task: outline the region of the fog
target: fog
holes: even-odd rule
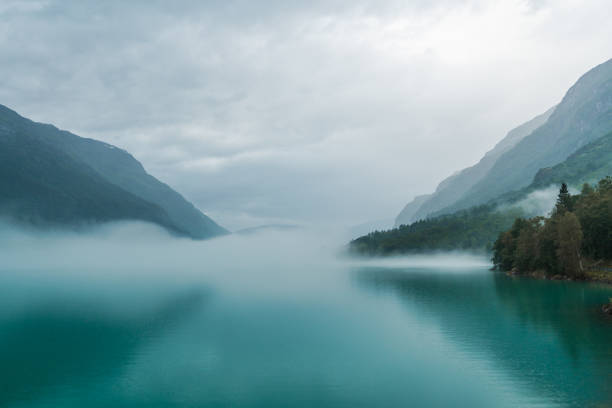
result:
[[[317,288],[317,292],[333,290],[332,286],[346,278],[342,271],[361,266],[378,266],[408,268],[463,268],[488,266],[488,262],[485,258],[459,253],[404,257],[376,260],[352,257],[346,252],[347,232],[343,230],[304,228],[253,231],[249,234],[235,234],[204,241],[198,241],[174,237],[162,229],[148,223],[129,222],[109,224],[93,228],[85,232],[24,230],[7,223],[0,225],[0,257],[3,271],[26,274],[115,282],[133,280],[138,282],[167,281],[177,284],[204,283],[238,291],[287,292],[302,292],[306,287]]]
[[[279,280],[284,280],[291,273],[291,279],[287,279],[287,284],[300,277],[285,267],[291,264],[311,269],[314,274],[324,266],[334,261],[334,246],[341,238],[336,241],[328,234],[319,234],[309,231],[264,230],[250,234],[235,234],[204,241],[200,241],[175,237],[155,225],[135,222],[109,224],[79,232],[59,231],[38,232],[5,226],[0,234],[0,256],[4,269],[72,274],[99,274],[105,278],[140,277],[178,281],[195,279],[240,281],[248,280],[251,285],[256,273],[276,274]]]
[[[552,185],[545,188],[534,191],[530,193],[525,197],[517,202],[510,204],[502,204],[497,207],[497,211],[504,211],[513,208],[518,208],[525,212],[529,216],[547,216],[553,208],[555,204],[559,190],[559,186]]]
[[[515,206],[519,207],[530,215],[537,215],[541,216],[548,215],[555,205],[559,190],[559,186],[552,185],[546,188],[534,191],[529,194],[523,199],[515,204]]]
[[[178,238],[151,224],[135,222],[106,224],[81,232],[25,230],[6,223],[0,224],[0,287],[12,288],[3,294],[0,304],[0,318],[10,319],[36,311],[49,309],[76,317],[92,313],[100,319],[140,321],[167,313],[159,307],[182,310],[184,303],[217,301],[248,302],[307,302],[318,305],[348,301],[356,272],[368,268],[396,269],[407,273],[411,270],[450,271],[460,272],[488,268],[488,259],[461,253],[374,259],[355,258],[348,255],[346,245],[348,238],[346,231],[329,229],[267,229],[244,234],[235,234],[204,241]]]
[[[6,362],[11,388],[0,396],[5,406],[24,399],[47,406],[83,406],[87,400],[140,402],[129,406],[151,406],[150,401],[164,401],[164,405],[213,406],[226,401],[233,406],[249,406],[267,396],[295,398],[295,394],[321,395],[332,390],[336,401],[314,406],[337,406],[337,400],[351,401],[341,406],[356,406],[369,398],[372,406],[381,406],[392,396],[403,392],[409,401],[418,395],[424,406],[449,406],[450,401],[433,405],[427,401],[440,399],[439,388],[467,390],[482,400],[482,389],[491,392],[487,379],[508,375],[503,369],[491,373],[487,349],[481,346],[483,366],[476,369],[472,352],[465,360],[461,334],[480,332],[467,325],[462,331],[445,325],[446,318],[458,325],[467,320],[456,313],[464,308],[488,311],[500,302],[483,302],[481,297],[495,297],[487,259],[457,253],[383,259],[356,259],[341,254],[346,237],[344,231],[308,229],[265,230],[201,241],[176,238],[154,226],[141,223],[117,223],[81,232],[20,230],[8,225],[0,225],[0,285],[4,290],[0,299],[1,361]],[[506,381],[499,387],[506,398],[509,389],[521,399],[529,392]],[[479,325],[489,322],[478,316],[470,320]],[[379,271],[380,280],[372,279],[371,271]],[[31,371],[40,374],[33,386]]]
[[[498,211],[503,211],[509,208],[519,208],[525,212],[527,216],[531,217],[536,216],[549,216],[554,207],[559,193],[560,185],[550,185],[548,187],[536,190],[530,193],[525,197],[517,202],[510,205],[505,204],[498,206]],[[576,189],[571,187],[567,189],[573,195],[581,193]]]

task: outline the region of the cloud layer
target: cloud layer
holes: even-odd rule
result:
[[[472,164],[510,129],[558,102],[567,88],[585,71],[610,57],[611,13],[607,0],[515,1],[388,1],[384,5],[373,1],[199,1],[161,2],[9,1],[0,4],[0,102],[35,120],[53,123],[83,136],[96,138],[127,148],[156,176],[172,185],[210,215],[231,229],[272,222],[311,223],[357,223],[372,219],[393,217],[413,195],[431,191],[437,182],[456,169]]]

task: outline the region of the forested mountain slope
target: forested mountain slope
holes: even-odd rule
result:
[[[612,129],[608,134],[584,146],[557,165],[538,171],[531,184],[521,189],[507,193],[490,201],[486,204],[423,220],[387,231],[376,231],[352,241],[350,247],[354,253],[373,255],[385,255],[443,250],[472,250],[476,251],[489,250],[499,233],[510,228],[517,217],[530,217],[543,214],[530,213],[523,204],[533,193],[566,183],[579,190],[584,183],[592,184],[612,174]]]

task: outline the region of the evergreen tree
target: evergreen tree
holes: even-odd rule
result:
[[[544,270],[549,275],[562,274],[573,277],[579,277],[585,273],[582,263],[584,257],[590,263],[602,261],[612,261],[612,177],[605,177],[595,187],[585,184],[580,195],[570,196],[565,183],[561,188],[556,206],[550,217],[525,220],[517,219],[512,228],[500,234],[498,240],[492,245],[494,265],[498,268],[504,270],[516,268],[521,272]]]
[[[555,209],[555,213],[562,214],[566,211],[572,211],[573,209],[572,200],[566,183],[562,183],[558,196]]]

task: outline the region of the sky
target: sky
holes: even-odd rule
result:
[[[33,120],[52,124],[82,136],[102,140],[128,150],[155,176],[169,184],[215,220],[231,230],[267,224],[319,224],[354,225],[373,220],[392,219],[416,195],[431,192],[441,180],[457,170],[474,164],[510,130],[559,102],[569,87],[586,71],[612,57],[612,6],[609,0],[533,0],[293,1],[289,0],[143,1],[0,0],[0,103]]]

